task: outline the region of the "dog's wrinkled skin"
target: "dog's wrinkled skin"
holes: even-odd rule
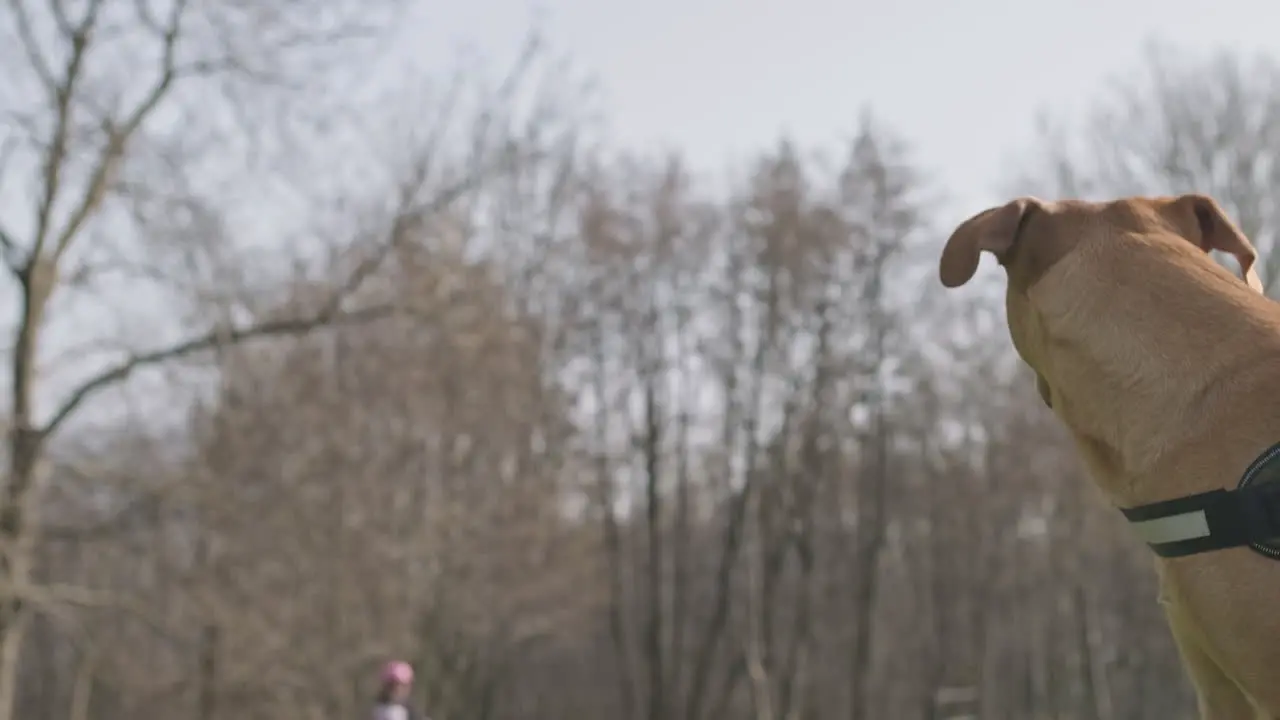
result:
[[[1039,393],[1072,434],[1093,478],[1116,507],[1130,507],[1219,488],[1234,488],[1249,463],[1280,438],[1280,305],[1265,298],[1253,267],[1257,252],[1212,199],[1197,194],[1171,198],[1127,198],[1108,203],[1048,202],[1026,197],[979,214],[957,227],[942,254],[939,276],[948,288],[964,284],[975,274],[982,251],[993,253],[1008,272],[1007,320],[1017,353],[1035,371]],[[1162,604],[1198,697],[1200,716],[1205,720],[1280,720],[1280,564],[1243,547],[1171,559],[1158,559]],[[1209,258],[1210,249],[1234,255],[1240,270],[1238,277]]]

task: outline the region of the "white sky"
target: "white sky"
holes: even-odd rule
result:
[[[835,142],[850,135],[864,105],[914,146],[916,159],[955,202],[957,216],[1000,198],[999,183],[1017,162],[1016,153],[1031,138],[1036,110],[1076,113],[1112,76],[1138,68],[1145,41],[1157,38],[1198,53],[1227,48],[1244,53],[1280,51],[1280,4],[1251,0],[1087,0],[1048,2],[1033,0],[642,0],[626,3],[609,0],[470,0],[430,3],[406,39],[428,49],[422,60],[445,62],[458,43],[468,42],[495,59],[509,56],[537,10],[554,48],[567,54],[602,84],[612,139],[633,148],[678,146],[702,169],[716,171],[773,142],[783,131],[806,145]]]

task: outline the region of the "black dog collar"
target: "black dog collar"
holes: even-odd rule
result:
[[[1141,538],[1161,557],[1178,557],[1247,545],[1252,549],[1270,558],[1280,560],[1280,442],[1267,450],[1248,467],[1235,491],[1221,489],[1121,510]]]

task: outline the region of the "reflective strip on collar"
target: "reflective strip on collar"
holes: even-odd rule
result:
[[[1202,509],[1196,511],[1131,523],[1131,526],[1147,544],[1161,544],[1203,538],[1211,535],[1206,514]]]
[[[1158,557],[1175,558],[1244,546],[1271,559],[1280,560],[1280,443],[1276,443],[1251,463],[1234,490],[1219,488],[1120,510],[1136,533],[1146,542]]]

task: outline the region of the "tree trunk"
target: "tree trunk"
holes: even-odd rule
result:
[[[0,580],[8,585],[10,597],[0,597],[0,720],[13,720],[15,708],[22,644],[28,624],[29,609],[17,593],[29,585],[34,539],[30,535],[30,506],[46,434],[36,426],[34,402],[39,333],[51,284],[51,270],[34,257],[20,276],[22,288],[23,308],[15,339],[11,381],[12,405],[9,444],[10,459],[9,472],[0,499]]]
[[[0,720],[13,720],[16,704],[22,645],[29,619],[26,609],[12,601],[6,601],[4,609],[0,613]]]
[[[209,623],[202,630],[201,635],[198,674],[197,715],[198,720],[213,720],[217,715],[218,660],[220,640],[219,628],[215,623]]]

